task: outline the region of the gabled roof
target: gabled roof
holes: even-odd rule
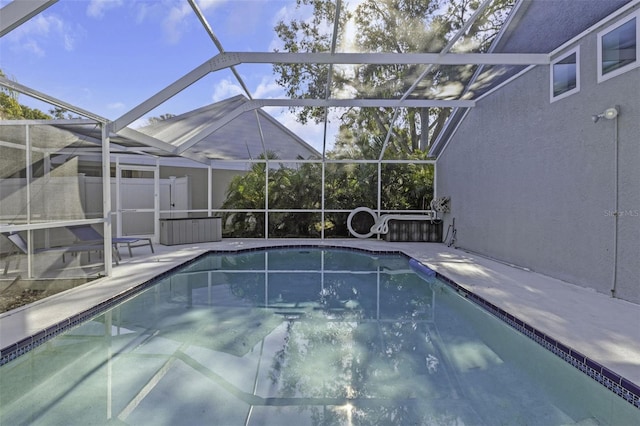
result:
[[[145,154],[155,157],[184,157],[207,165],[212,160],[255,160],[267,152],[275,154],[277,158],[282,160],[309,159],[321,159],[321,154],[310,145],[271,116],[254,105],[242,94],[234,97],[136,129],[132,129],[124,134],[110,133],[111,152],[116,153],[134,155]],[[21,124],[27,122],[38,125],[33,127],[32,134],[43,132],[49,136],[41,137],[52,147],[52,140],[60,140],[63,145],[57,148],[74,149],[76,154],[83,153],[91,155],[99,151],[102,130],[95,121],[84,119],[62,119],[58,120],[37,120],[7,121],[3,122],[3,135],[8,138],[14,124]],[[155,141],[153,146],[148,145],[147,140]],[[17,141],[22,133],[18,132]]]
[[[243,106],[249,101],[243,94],[176,116],[136,129],[142,133],[173,145],[179,153],[187,148],[191,152],[201,154],[211,159],[256,159],[266,151],[275,153],[279,159],[317,159],[322,157],[320,153],[268,114],[260,109],[244,110]]]

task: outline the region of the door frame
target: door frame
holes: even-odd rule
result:
[[[151,212],[154,214],[153,225],[154,231],[152,235],[144,235],[151,238],[156,244],[159,240],[159,213],[160,209],[159,196],[160,183],[159,178],[159,165],[152,166],[134,165],[121,164],[117,161],[116,166],[116,219],[117,217],[116,233],[117,237],[122,237],[122,212],[133,213],[147,213]],[[122,206],[122,193],[121,189],[122,181],[122,171],[148,171],[153,172],[154,188],[154,204],[153,208],[141,209],[124,209]]]

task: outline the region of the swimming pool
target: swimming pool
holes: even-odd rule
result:
[[[469,294],[439,279],[404,256],[306,248],[205,255],[129,300],[0,367],[0,424],[478,424],[632,424],[639,410],[480,306]]]

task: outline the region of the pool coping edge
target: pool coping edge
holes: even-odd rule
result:
[[[253,247],[241,247],[230,249],[210,249],[143,282],[127,289],[95,305],[5,347],[0,349],[0,367],[29,352],[59,334],[69,330],[98,315],[142,291],[156,284],[156,282],[210,254],[240,253],[273,249],[291,249],[312,248],[344,250],[376,254],[401,254],[413,261],[414,270],[439,279],[448,285],[461,296],[468,299],[519,332],[579,370],[636,408],[640,409],[640,386],[627,379],[545,333],[533,327],[511,314],[471,291],[444,275],[438,272],[401,250],[397,249],[387,249],[379,250],[338,245],[298,244],[288,244],[286,245],[264,245]]]

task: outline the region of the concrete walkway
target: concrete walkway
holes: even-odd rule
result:
[[[95,281],[21,308],[0,315],[0,348],[6,348],[19,341],[154,277],[209,250],[232,250],[258,247],[308,244],[360,248],[381,251],[386,250],[401,251],[451,279],[476,294],[548,335],[583,354],[636,384],[640,386],[640,305],[623,301],[546,276],[507,265],[440,244],[424,243],[395,243],[372,240],[230,240],[222,242],[168,247],[158,245],[155,254],[148,253],[147,248],[136,248],[132,259],[125,255],[120,265],[114,268],[113,276]]]

